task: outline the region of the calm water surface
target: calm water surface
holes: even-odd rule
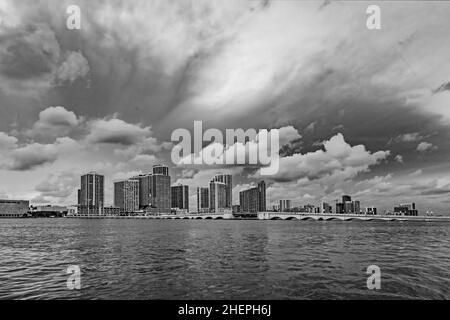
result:
[[[261,299],[450,299],[450,223],[405,222],[277,221],[141,220],[26,219],[21,220],[0,219],[0,299]],[[371,291],[366,288],[366,268],[373,263],[381,268],[381,290]],[[69,265],[80,265],[82,290],[68,291],[66,270]]]

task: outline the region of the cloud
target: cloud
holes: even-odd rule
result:
[[[79,78],[81,78],[87,75],[89,71],[89,65],[87,59],[79,52],[70,52],[67,57],[65,61],[59,66],[57,73],[57,79],[61,81],[68,81],[72,82]]]
[[[424,137],[417,132],[413,133],[408,133],[397,136],[395,140],[397,142],[416,142],[422,140]]]
[[[86,59],[80,52],[66,51],[62,50],[52,27],[45,23],[29,23],[25,19],[23,23],[19,23],[12,25],[0,24],[0,65],[0,88],[9,94],[22,95],[30,94],[32,96],[47,91],[60,81],[68,81],[72,82],[78,78],[84,77],[89,72],[89,67]]]
[[[54,144],[48,144],[32,143],[21,145],[16,145],[8,151],[8,153],[0,157],[0,168],[15,171],[23,171],[32,170],[44,165],[53,163],[57,160],[59,155],[69,152],[75,152],[78,146],[77,142],[70,138],[58,138]]]
[[[18,148],[11,153],[12,162],[7,169],[21,171],[31,170],[43,165],[55,162],[58,156],[58,152],[54,145],[46,145],[35,143]]]
[[[62,172],[59,174],[51,174],[47,176],[45,180],[36,185],[35,190],[39,192],[41,197],[46,198],[50,197],[55,198],[59,198],[62,200],[64,200],[77,190],[77,188],[79,185],[79,176],[71,172]]]
[[[416,150],[421,153],[425,153],[425,152],[437,149],[438,148],[431,143],[427,142],[422,142],[418,144]]]
[[[146,137],[150,136],[152,132],[150,127],[143,127],[140,125],[136,125],[128,123],[115,117],[111,119],[107,119],[94,120],[89,123],[90,134],[86,137],[88,141],[98,144],[114,144],[126,146],[134,145],[144,141]]]
[[[402,155],[396,155],[394,159],[396,161],[400,163],[403,163],[404,162],[403,159]]]
[[[18,140],[16,137],[10,136],[3,132],[0,132],[0,150],[5,151],[16,147]]]
[[[303,154],[296,154],[286,157],[280,158],[280,170],[273,176],[269,176],[273,180],[283,182],[294,181],[299,179],[316,180],[324,178],[337,178],[341,180],[349,179],[354,177],[359,173],[369,171],[369,167],[374,165],[387,158],[391,152],[387,151],[380,151],[373,153],[367,151],[364,145],[350,146],[344,139],[343,134],[337,134],[329,140],[324,142],[324,150],[319,150]]]
[[[78,118],[74,112],[66,110],[65,108],[60,106],[54,107],[49,107],[39,113],[39,120],[34,124],[32,129],[26,131],[26,135],[30,137],[41,136],[57,137],[59,136],[66,135],[74,128],[81,124],[82,120],[81,118]]]

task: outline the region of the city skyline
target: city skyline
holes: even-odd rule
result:
[[[177,166],[170,161],[171,133],[178,128],[192,129],[195,120],[203,120],[204,129],[280,129],[280,172],[264,179],[267,185],[267,204],[269,208],[281,199],[290,199],[293,205],[332,202],[343,194],[351,194],[368,206],[377,207],[381,212],[397,204],[415,202],[421,212],[429,211],[450,214],[450,152],[449,137],[450,66],[445,62],[450,53],[448,33],[450,8],[449,4],[395,3],[383,6],[383,29],[369,31],[365,24],[367,3],[287,1],[260,1],[203,2],[195,4],[136,2],[134,6],[119,0],[115,6],[79,0],[83,22],[80,30],[68,30],[65,23],[67,2],[43,1],[22,5],[14,1],[0,0],[0,11],[2,47],[0,56],[0,199],[29,199],[34,204],[70,205],[76,203],[79,177],[89,171],[98,171],[105,175],[105,204],[113,204],[113,182],[149,172],[155,163],[164,163],[169,166],[173,184],[190,185],[189,201],[191,209],[197,206],[197,187],[206,186],[218,171],[234,175],[232,197],[235,205],[241,191],[256,185],[261,178],[256,166]]]

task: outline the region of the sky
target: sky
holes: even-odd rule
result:
[[[28,199],[34,204],[75,204],[81,175],[94,170],[105,175],[105,204],[113,204],[113,181],[152,171],[152,165],[161,163],[169,165],[173,183],[190,184],[191,206],[195,204],[195,187],[206,185],[217,172],[232,173],[234,178],[233,202],[238,203],[238,193],[264,179],[267,184],[267,200],[269,208],[281,199],[291,199],[295,206],[334,201],[346,193],[361,201],[361,207],[376,206],[382,211],[401,203],[415,202],[420,211],[450,213],[450,61],[450,2],[276,1],[191,1],[121,0],[99,1],[18,1],[0,0],[0,198]],[[178,128],[192,129],[195,120],[202,120],[204,129],[279,129],[281,145],[280,171],[272,176],[260,176],[258,168],[241,166],[181,166],[171,161],[171,133]],[[68,5],[78,5],[81,10],[81,29],[72,31],[66,27]],[[368,5],[377,4],[381,10],[381,29],[369,30],[366,25]]]

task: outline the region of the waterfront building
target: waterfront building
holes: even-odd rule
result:
[[[152,169],[153,171],[153,175],[159,175],[168,176],[169,174],[169,168],[167,166],[159,164],[155,165],[154,165]]]
[[[332,206],[325,202],[322,202],[320,206],[320,213],[332,213]]]
[[[352,203],[353,211],[354,213],[359,214],[361,213],[360,202],[361,201],[353,201]]]
[[[171,198],[172,206],[171,204],[172,209],[178,209],[187,212],[189,212],[189,186],[180,184],[180,185],[171,187]]]
[[[368,215],[377,215],[377,208],[375,207],[366,207],[364,213]]]
[[[108,207],[104,207],[104,215],[107,216],[119,216],[121,212],[121,208],[117,207],[110,206]]]
[[[358,214],[361,213],[361,208],[360,201],[355,200],[353,202],[351,196],[345,195],[343,196],[342,197],[342,202],[340,203],[336,202],[336,213],[341,214],[350,214],[354,213]]]
[[[258,212],[262,212],[266,211],[266,186],[264,181],[261,181],[256,187],[246,190],[239,192],[240,208],[240,212],[248,212],[253,213]]]
[[[130,179],[114,182],[114,206],[120,208],[120,213],[131,213],[135,212],[139,210],[139,181],[135,179]]]
[[[351,196],[347,195],[343,195],[342,198],[342,203],[349,202],[353,201],[351,200]]]
[[[29,209],[29,201],[25,200],[1,200],[0,198],[0,218],[21,218],[19,217],[27,216]]]
[[[78,209],[79,209],[78,205],[74,205],[72,206],[68,206],[67,209],[67,216],[77,216],[78,214]]]
[[[102,210],[104,205],[104,176],[96,173],[88,173],[88,174],[81,176],[80,203],[79,202],[80,209],[80,213],[84,215],[98,215],[102,214]]]
[[[209,200],[210,206],[210,212],[214,212],[216,213],[223,212],[226,207],[226,184],[221,182],[219,182],[212,180],[210,183],[209,191],[210,201]]]
[[[289,212],[291,209],[291,200],[280,200],[279,209],[280,212]]]
[[[131,179],[137,180],[139,183],[139,209],[145,210],[152,206],[152,179],[153,175],[151,174],[143,174],[141,175],[135,176]]]
[[[316,212],[315,207],[315,206],[311,204],[308,204],[303,207],[303,212],[310,213],[314,213]]]
[[[152,185],[151,189],[152,193],[152,208],[158,213],[171,213],[171,178],[169,175],[169,170],[167,166],[161,165],[153,165]]]
[[[206,187],[198,187],[197,190],[197,211],[200,213],[209,212],[209,189]]]
[[[418,211],[416,208],[416,207],[415,203],[411,203],[409,204],[401,204],[396,207],[394,207],[394,215],[411,216],[418,216]]]
[[[68,212],[68,208],[65,206],[47,205],[43,205],[45,206],[31,206],[30,213],[32,217],[36,218],[57,217],[61,217],[66,216]]]
[[[232,182],[232,175],[226,174],[218,174],[214,177],[213,181],[224,183],[226,187],[226,193],[225,208],[231,209],[232,207],[232,187],[233,189]]]

